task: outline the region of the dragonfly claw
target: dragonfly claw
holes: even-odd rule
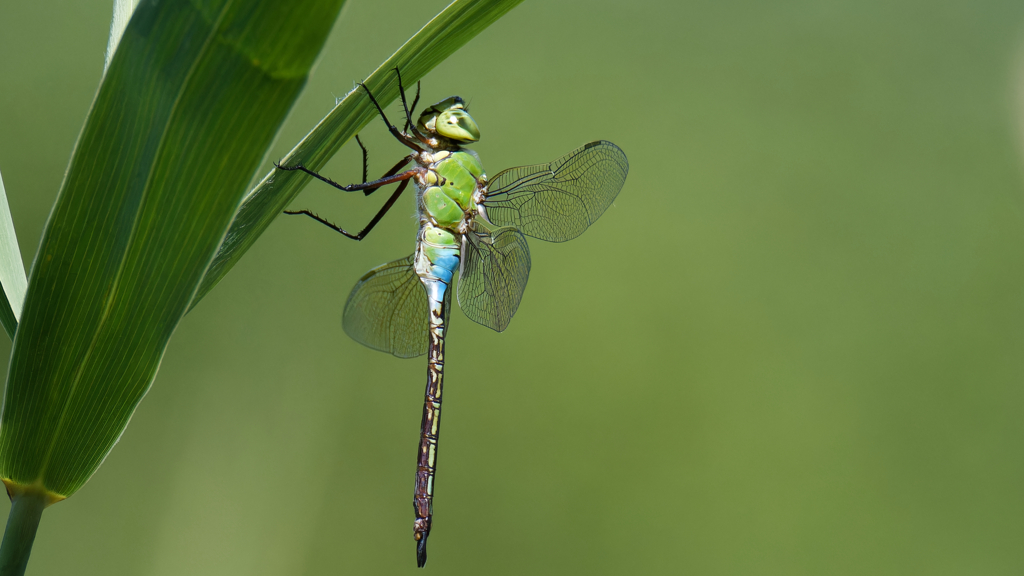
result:
[[[287,171],[301,170],[305,171],[305,170],[301,163],[294,166],[285,166],[277,162],[274,162],[274,167],[280,170]]]

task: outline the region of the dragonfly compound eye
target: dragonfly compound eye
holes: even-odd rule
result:
[[[469,114],[462,109],[454,108],[443,112],[436,118],[435,127],[437,133],[447,138],[461,142],[475,142],[479,140],[480,136],[478,128],[475,122]]]

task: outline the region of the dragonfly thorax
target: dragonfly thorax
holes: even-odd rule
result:
[[[462,235],[465,231],[469,222],[478,210],[476,200],[487,178],[475,153],[465,150],[458,150],[453,152],[445,151],[433,153],[433,162],[426,166],[425,176],[418,182],[419,202],[421,220]]]

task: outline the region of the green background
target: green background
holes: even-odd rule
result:
[[[468,99],[483,136],[476,148],[489,171],[552,159],[591,139],[607,138],[625,149],[632,167],[623,193],[587,234],[565,245],[532,241],[533,273],[522,306],[506,333],[497,334],[453,313],[434,526],[427,571],[449,574],[1018,574],[1024,571],[1024,205],[1021,137],[1024,124],[1024,4],[1009,2],[532,2],[522,4],[425,78],[426,103],[457,93]],[[179,326],[152,390],[104,465],[81,492],[45,512],[28,574],[390,574],[415,572],[411,498],[426,361],[398,359],[358,346],[340,330],[341,306],[355,280],[373,266],[411,253],[416,229],[407,197],[365,241],[356,244],[304,219],[282,218]],[[111,7],[109,1],[5,3],[0,12],[0,166],[26,261],[30,261],[102,71]],[[447,2],[351,0],[272,156],[281,157],[344,95]],[[366,221],[382,202],[311,185],[295,203],[353,228]],[[404,152],[375,121],[364,133],[373,173],[382,173]],[[359,150],[349,145],[324,171],[338,181],[359,180]]]

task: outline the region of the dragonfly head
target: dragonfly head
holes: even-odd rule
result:
[[[477,142],[480,137],[479,130],[474,120],[465,109],[465,104],[461,97],[453,96],[428,107],[420,116],[417,122],[417,126],[421,131],[441,136],[460,143]]]

